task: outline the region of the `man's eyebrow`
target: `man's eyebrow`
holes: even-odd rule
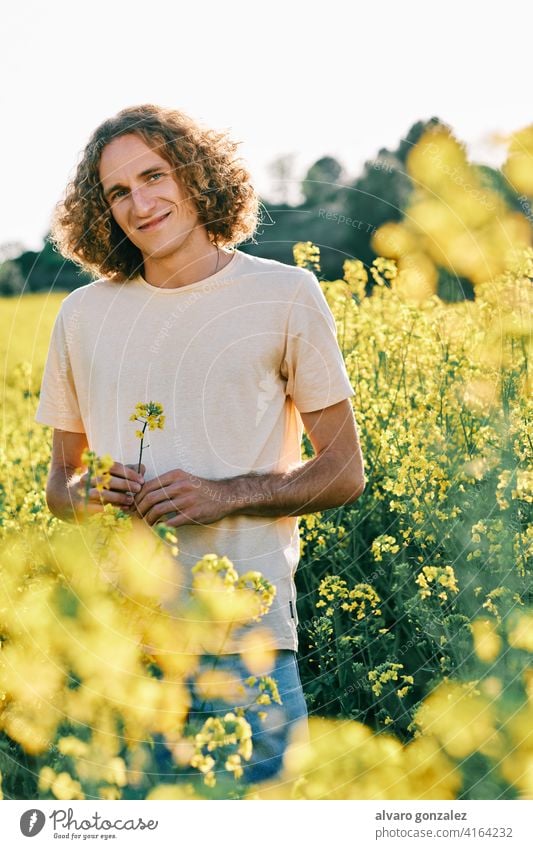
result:
[[[140,177],[144,177],[157,172],[163,171],[170,166],[164,164],[157,166],[152,166],[144,170],[136,176]],[[114,191],[120,188],[123,188],[123,185],[119,183],[116,183],[104,192],[104,197],[106,198]]]

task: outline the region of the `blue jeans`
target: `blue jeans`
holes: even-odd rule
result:
[[[251,726],[253,750],[251,760],[242,762],[244,773],[241,780],[250,784],[273,778],[281,771],[283,758],[292,728],[298,723],[307,732],[307,709],[304,697],[297,663],[296,652],[289,650],[278,650],[274,667],[269,675],[276,681],[282,705],[273,702],[268,705],[254,705],[246,711],[245,717]],[[241,704],[249,704],[258,693],[257,688],[245,689],[250,698],[245,698],[235,705],[219,699],[209,701],[199,698],[190,682],[192,701],[189,719],[202,721],[211,716],[222,716]],[[213,668],[230,672],[244,681],[252,675],[244,665],[239,654],[226,654],[216,658],[202,657],[200,671]],[[172,772],[172,761],[170,753],[163,745],[161,735],[154,736],[156,760],[160,773]],[[259,716],[260,711],[267,715],[262,720]],[[163,781],[168,781],[172,778],[168,776]]]

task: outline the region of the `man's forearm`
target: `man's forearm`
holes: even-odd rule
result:
[[[353,464],[349,467],[335,451],[323,453],[303,463],[299,466],[285,473],[259,474],[254,473],[240,476],[222,481],[221,498],[226,499],[230,508],[227,513],[278,517],[302,515],[354,502],[364,491],[364,475],[362,461],[354,471]]]
[[[74,469],[58,468],[49,476],[46,491],[46,499],[48,507],[54,516],[64,521],[70,522],[74,522],[80,517],[74,507],[80,508],[82,501],[74,490],[73,485],[79,477]]]

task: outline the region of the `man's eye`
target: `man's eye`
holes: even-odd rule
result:
[[[112,202],[118,199],[123,196],[126,192],[126,190],[125,189],[121,189],[114,192],[113,192],[110,199],[111,201]]]
[[[148,179],[151,180],[157,179],[163,176],[163,174],[158,172],[150,175],[149,175]]]

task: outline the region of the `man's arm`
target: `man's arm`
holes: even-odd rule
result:
[[[46,499],[48,507],[55,516],[65,521],[74,521],[75,517],[74,505],[78,500],[74,485],[76,481],[76,471],[82,464],[81,457],[83,452],[88,446],[85,433],[79,433],[54,429],[53,433],[52,452],[50,467],[46,490]]]
[[[250,515],[271,516],[295,516],[355,502],[365,488],[364,463],[359,438],[350,400],[345,400],[322,410],[301,414],[303,424],[313,446],[316,456],[284,474],[244,475],[226,481],[232,498],[236,499],[237,509],[232,512]]]
[[[239,514],[279,517],[305,514],[353,502],[362,494],[365,485],[363,459],[351,402],[347,399],[322,410],[300,414],[317,456],[284,473],[260,474],[254,473],[216,481],[203,479],[179,469],[172,470],[146,483],[136,499],[137,510],[148,524],[153,525],[172,512],[177,512],[176,516],[165,521],[168,525],[176,527],[187,524],[210,524],[228,515]]]
[[[133,494],[139,491],[144,480],[143,475],[116,462],[111,468],[111,477],[108,488],[100,492],[96,487],[96,480],[92,479],[89,490],[89,501],[85,504],[85,490],[86,474],[76,474],[76,470],[83,467],[82,454],[88,446],[86,434],[54,429],[50,470],[47,482],[46,497],[48,507],[55,516],[65,521],[73,522],[102,511],[105,503],[112,503],[126,512],[133,506]]]

